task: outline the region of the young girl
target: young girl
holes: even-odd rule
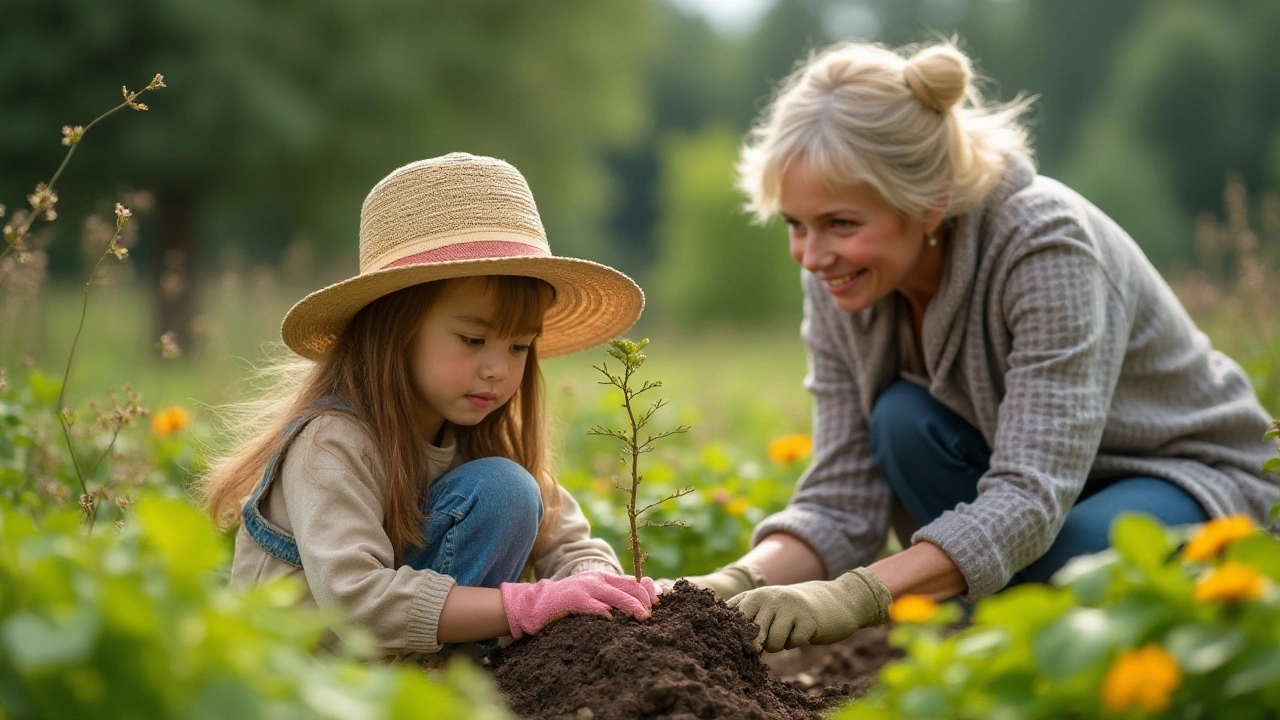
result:
[[[607,543],[590,537],[588,524],[574,500],[548,474],[538,355],[553,357],[595,345],[631,327],[643,307],[643,295],[634,282],[614,269],[586,261],[552,256],[530,191],[518,170],[499,160],[456,153],[403,166],[374,187],[361,209],[360,275],[313,293],[290,310],[281,326],[285,344],[304,359],[291,362],[290,384],[249,410],[257,421],[241,425],[231,454],[213,463],[202,488],[208,510],[224,528],[239,522],[231,582],[243,585],[292,576],[306,583],[305,603],[341,607],[354,623],[369,629],[385,653],[397,657],[440,652],[444,645],[535,633],[551,621],[570,614],[609,614],[613,607],[644,620],[658,597],[653,583],[621,576],[617,558]],[[527,564],[539,583],[517,583]]]

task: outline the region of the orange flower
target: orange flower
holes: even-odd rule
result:
[[[921,623],[930,621],[938,613],[938,604],[926,596],[914,594],[907,594],[893,601],[888,611],[890,619],[896,623]]]
[[[1126,650],[1119,655],[1108,671],[1103,681],[1101,698],[1104,705],[1113,711],[1123,711],[1136,708],[1155,713],[1168,709],[1173,691],[1179,686],[1182,676],[1176,660],[1158,644],[1150,644],[1141,648]]]
[[[154,434],[162,438],[167,437],[186,428],[190,422],[190,417],[187,411],[181,407],[173,406],[159,411],[152,416],[151,427]]]
[[[739,497],[725,504],[724,508],[726,513],[738,517],[742,517],[750,507],[750,502],[745,498]]]
[[[1217,602],[1244,602],[1258,599],[1263,594],[1264,584],[1262,576],[1252,567],[1246,564],[1237,562],[1228,562],[1215,569],[1197,583],[1194,592],[1195,600],[1200,603]]]
[[[799,434],[793,434],[776,438],[770,442],[767,451],[770,458],[776,463],[783,465],[788,465],[804,459],[808,458],[812,451],[812,443],[809,435]]]
[[[1203,562],[1217,555],[1230,543],[1251,533],[1255,528],[1251,519],[1244,515],[1235,515],[1209,521],[1200,527],[1198,532],[1187,544],[1183,550],[1184,557],[1190,561]]]

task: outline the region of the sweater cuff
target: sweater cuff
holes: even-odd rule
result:
[[[948,511],[916,532],[911,539],[912,544],[922,541],[930,542],[944,551],[961,572],[967,582],[967,591],[963,596],[966,600],[975,601],[1000,591],[1012,576],[1012,570],[1004,570],[1004,561],[994,541],[978,523],[957,512]]]
[[[837,524],[823,515],[794,505],[764,519],[754,530],[751,543],[752,548],[771,533],[781,532],[795,536],[811,547],[817,554],[823,563],[828,579],[835,579],[847,571],[865,562],[857,548]]]
[[[571,570],[569,574],[570,576],[586,572],[595,571],[600,571],[616,575],[623,575],[620,567],[603,559],[594,558],[590,558],[577,563]]]
[[[438,624],[446,598],[456,582],[452,577],[436,573],[430,573],[423,577],[418,591],[409,607],[406,643],[406,650],[413,652],[438,653],[443,645],[437,641]]]

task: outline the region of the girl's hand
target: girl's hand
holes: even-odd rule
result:
[[[653,605],[657,603],[659,590],[649,577],[637,583],[632,577],[592,570],[560,580],[543,580],[536,583],[503,583],[500,588],[505,612],[512,637],[519,638],[526,634],[535,634],[549,623],[570,615],[593,615],[610,616],[613,607],[642,620],[649,619]]]

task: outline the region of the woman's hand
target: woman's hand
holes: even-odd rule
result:
[[[608,617],[614,607],[641,620],[650,618],[652,605],[657,604],[659,591],[652,579],[645,577],[639,583],[632,577],[592,570],[559,580],[543,580],[536,583],[504,583],[500,586],[503,606],[512,637],[519,638],[527,634],[534,634],[553,621],[572,615],[598,615]]]
[[[865,568],[857,568],[831,581],[812,581],[791,585],[766,587],[745,592],[730,599],[727,604],[738,608],[748,620],[756,622],[761,627],[755,642],[756,648],[773,652],[808,644],[828,644],[844,639],[860,628],[881,624],[886,620],[892,599],[889,592],[877,577]]]
[[[704,575],[684,577],[688,582],[698,587],[711,590],[719,600],[727,600],[743,592],[765,586],[766,582],[759,570],[751,566],[735,562]],[[673,588],[674,580],[657,580],[659,586],[664,592]]]

